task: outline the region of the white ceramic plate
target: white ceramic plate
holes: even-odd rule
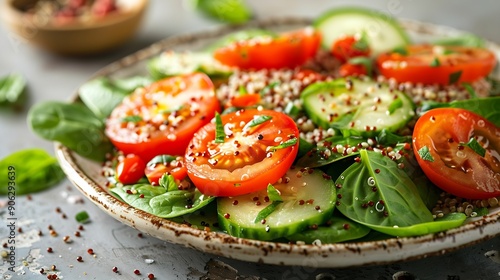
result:
[[[56,144],[56,153],[63,170],[78,189],[89,199],[107,213],[116,219],[143,232],[165,241],[181,244],[204,252],[245,261],[273,264],[319,267],[342,267],[372,264],[385,264],[393,262],[416,259],[445,253],[492,238],[500,233],[500,208],[494,209],[489,215],[473,220],[458,228],[444,232],[411,238],[393,238],[381,241],[318,245],[294,245],[237,238],[220,233],[199,230],[163,219],[134,208],[116,199],[107,192],[105,186],[106,180],[101,174],[101,165],[80,157],[66,147]],[[96,76],[106,75],[115,78],[146,74],[146,61],[166,49],[177,50],[198,50],[225,34],[236,30],[232,28],[225,28],[216,31],[199,34],[175,37],[164,40],[112,64],[99,71]],[[434,36],[455,35],[461,32],[454,29],[405,20],[400,21],[415,41],[426,40]],[[256,23],[246,26],[267,28],[277,31],[296,29],[311,23],[306,19],[279,19]],[[490,42],[489,47],[500,55],[500,48]]]

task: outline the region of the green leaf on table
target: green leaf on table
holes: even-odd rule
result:
[[[85,211],[79,211],[75,216],[76,221],[80,223],[86,223],[88,222],[90,218],[89,214]]]
[[[10,191],[14,195],[20,195],[32,193],[44,190],[59,183],[65,176],[56,159],[50,155],[45,151],[41,149],[25,149],[13,153],[0,161],[0,168],[2,175],[0,178],[0,195],[11,195]]]
[[[354,163],[343,172],[336,181],[336,185],[342,186],[336,191],[341,198],[337,200],[337,209],[348,218],[376,230],[381,227],[406,227],[433,221],[433,216],[420,197],[416,186],[408,175],[398,167],[397,163],[380,153],[364,150],[360,150],[361,163]],[[420,231],[414,234],[419,235]]]
[[[204,195],[195,188],[188,190],[175,190],[169,191],[161,186],[154,186],[147,184],[137,184],[135,185],[126,185],[122,187],[115,187],[110,189],[111,193],[113,194],[123,201],[131,206],[162,218],[172,218],[191,213],[204,207],[214,200],[214,197]]]
[[[28,114],[28,123],[33,131],[39,136],[47,140],[59,142],[84,157],[97,161],[104,161],[106,154],[111,152],[113,147],[109,140],[104,133],[104,123],[82,104],[74,103],[70,104],[52,101],[48,102],[38,103],[31,108]]]
[[[25,97],[26,89],[26,82],[24,78],[20,74],[14,73],[0,78],[0,106],[16,107],[20,107],[24,101]]]
[[[252,11],[250,9],[246,4],[244,0],[191,0],[194,8],[204,14],[204,15],[216,20],[232,24],[239,24],[244,23],[251,19],[252,15]]]

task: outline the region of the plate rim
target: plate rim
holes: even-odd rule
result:
[[[164,219],[134,208],[111,195],[90,176],[81,169],[78,163],[79,156],[58,142],[54,146],[57,159],[68,178],[81,193],[109,215],[121,222],[164,241],[182,245],[204,252],[239,260],[270,264],[333,268],[389,264],[398,261],[406,261],[441,255],[494,238],[500,234],[500,211],[475,220],[460,227],[443,232],[413,237],[393,238],[367,242],[352,242],[316,245],[279,243],[234,237],[227,234],[196,229]],[[300,17],[284,17],[255,21],[239,26],[228,26],[218,27],[212,30],[189,33],[169,37],[109,64],[96,72],[85,81],[101,76],[107,76],[123,68],[148,59],[176,45],[189,43],[194,41],[219,37],[230,32],[251,27],[255,28],[289,24],[311,25],[312,19]],[[463,33],[463,31],[450,27],[406,19],[398,19],[404,29],[431,34],[436,34],[442,32]],[[342,260],[350,256],[364,256],[366,260],[355,262]],[[375,255],[381,251],[390,255],[378,261]],[[78,93],[74,93],[71,102],[78,100]],[[473,233],[477,233],[481,238],[472,238]],[[488,45],[500,48],[495,44],[488,41]],[[129,215],[141,219],[135,222]],[[416,247],[409,252],[404,247]],[[196,244],[200,241],[207,241],[206,244]],[[454,246],[447,246],[450,241]]]

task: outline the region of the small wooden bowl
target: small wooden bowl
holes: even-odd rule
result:
[[[9,28],[23,39],[45,49],[59,54],[68,55],[88,55],[100,53],[111,50],[130,39],[136,33],[143,17],[149,0],[126,0],[118,1],[118,6],[119,10],[102,17],[90,17],[86,19],[76,19],[73,21],[62,24],[57,22],[50,18],[36,17],[30,14],[23,12],[23,7],[39,0],[5,0],[0,5],[0,16]]]

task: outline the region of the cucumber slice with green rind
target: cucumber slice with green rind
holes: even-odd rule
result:
[[[413,102],[407,95],[400,91],[391,89],[386,85],[377,83],[370,80],[348,79],[340,79],[329,82],[316,83],[309,86],[302,92],[301,97],[306,113],[314,123],[324,128],[334,128],[340,130],[345,137],[350,136],[355,136],[372,137],[376,135],[385,128],[388,131],[393,132],[405,126],[407,122],[413,118],[415,114]]]
[[[217,204],[220,227],[229,234],[238,237],[262,240],[272,240],[297,233],[307,229],[314,225],[320,225],[326,222],[331,216],[335,207],[336,191],[332,180],[320,170],[304,169],[290,169],[283,178],[290,178],[288,183],[277,183],[272,186],[279,191],[283,201],[277,205],[274,211],[265,218],[265,222],[261,221],[255,222],[257,216],[261,210],[274,202],[266,200],[267,190],[236,197],[217,198]]]
[[[333,43],[339,38],[346,35],[355,35],[359,36],[365,34],[374,57],[379,54],[410,43],[409,37],[405,31],[396,20],[391,15],[383,13],[379,11],[355,7],[346,7],[333,9],[324,13],[314,21],[314,26],[322,35],[322,46],[326,49],[330,49]]]

